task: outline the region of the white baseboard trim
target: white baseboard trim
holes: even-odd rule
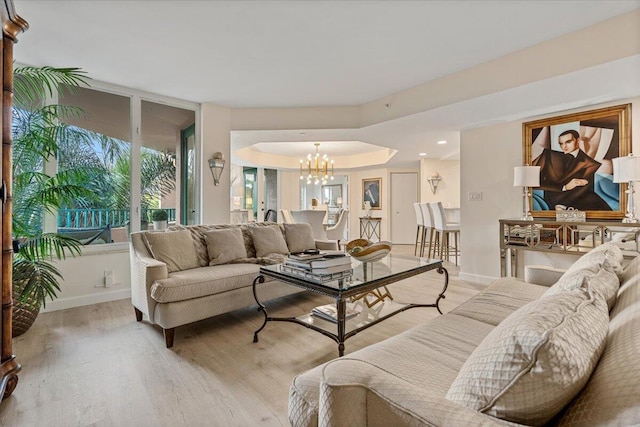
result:
[[[126,289],[121,289],[87,295],[65,298],[59,298],[53,301],[47,301],[46,308],[42,308],[41,312],[50,312],[95,304],[124,299],[131,299],[131,288],[124,288]]]
[[[474,283],[485,284],[489,284],[495,280],[497,279],[497,277],[487,276],[460,272],[458,277],[461,280]]]

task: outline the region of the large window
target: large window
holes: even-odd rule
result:
[[[48,174],[57,172],[81,179],[84,187],[90,190],[90,194],[74,198],[55,214],[44,217],[43,230],[69,234],[86,244],[127,242],[129,232],[148,228],[153,210],[166,210],[170,222],[179,221],[180,201],[179,181],[181,134],[184,129],[195,126],[196,108],[186,109],[142,99],[134,95],[117,94],[95,89],[77,88],[72,91],[63,91],[58,94],[58,104],[77,107],[83,112],[64,119],[68,126],[59,138],[58,156],[41,166]],[[196,155],[194,134],[192,155]]]

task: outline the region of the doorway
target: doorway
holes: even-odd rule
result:
[[[418,200],[418,173],[391,173],[391,183],[390,187],[391,191],[390,205],[391,221],[391,239],[394,244],[413,244],[415,239],[416,220],[413,206]]]

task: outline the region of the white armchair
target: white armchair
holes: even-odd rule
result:
[[[336,224],[332,226],[328,226],[325,231],[326,231],[327,239],[330,240],[336,240],[339,248],[340,240],[344,239],[344,234],[348,218],[349,210],[342,210],[339,215]]]

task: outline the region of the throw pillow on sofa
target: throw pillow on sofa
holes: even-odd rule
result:
[[[230,228],[228,229],[222,229],[212,230],[205,233],[210,266],[229,263],[237,259],[247,259],[247,254],[241,228]]]
[[[578,271],[587,270],[596,273],[602,269],[605,269],[616,273],[620,278],[623,272],[622,264],[623,260],[623,255],[621,249],[617,246],[611,243],[605,243],[591,250],[577,260],[566,270],[565,275],[571,275]]]
[[[191,234],[187,229],[180,231],[174,231],[157,233],[149,232],[143,234],[148,248],[154,258],[166,264],[168,273],[201,267],[200,266],[197,253]]]
[[[620,283],[619,277],[613,272],[606,269],[602,269],[596,274],[585,270],[576,272],[568,276],[564,275],[542,295],[545,296],[554,295],[559,293],[575,291],[581,289],[599,296],[607,302],[608,309],[611,310],[615,303]]]
[[[311,225],[307,223],[293,223],[291,224],[285,223],[284,226],[286,242],[289,252],[294,253],[303,251],[307,249],[315,249],[316,246]]]
[[[518,309],[488,334],[463,365],[445,398],[467,407],[509,421],[530,425],[540,425],[546,423],[578,394],[586,383],[604,348],[609,322],[608,312],[603,301],[583,291],[579,290],[540,298]]]
[[[287,245],[279,225],[271,225],[269,226],[264,226],[260,227],[254,226],[250,228],[253,241],[256,251],[256,257],[266,257],[271,254],[280,254],[285,255],[289,253]]]

